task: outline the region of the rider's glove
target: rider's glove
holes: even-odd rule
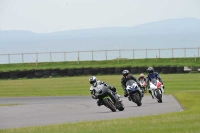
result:
[[[115,87],[111,87],[111,90],[114,92],[116,92],[116,88]]]

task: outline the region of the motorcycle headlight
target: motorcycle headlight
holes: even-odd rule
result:
[[[99,90],[98,93],[101,94],[102,92],[102,90]]]

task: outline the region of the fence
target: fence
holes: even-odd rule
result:
[[[0,64],[21,63],[31,63],[46,62],[50,62],[71,61],[81,61],[106,60],[119,59],[123,58],[132,59],[153,58],[180,58],[195,57],[193,58],[199,57],[199,53],[200,47],[195,47],[197,48],[178,48],[158,49],[128,49],[108,50],[102,50],[84,51],[80,51],[60,52],[50,52],[32,53],[28,53],[8,54],[0,54]]]

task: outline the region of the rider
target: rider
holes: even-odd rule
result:
[[[143,73],[141,73],[138,79],[138,81],[146,81],[146,78],[145,78]]]
[[[154,72],[154,71],[153,67],[149,67],[147,70],[148,74],[146,78],[147,87],[150,88],[149,81],[151,81],[151,79],[155,79],[153,78],[157,79],[163,84],[162,79],[161,78],[158,73],[159,72]],[[149,88],[149,92],[152,96],[151,90]],[[164,88],[164,84],[163,86],[163,90]],[[153,99],[153,96],[152,97]]]
[[[146,79],[143,73],[141,73],[138,79],[139,82],[144,82],[146,84]],[[146,85],[144,87],[145,90],[144,90],[146,93]]]
[[[93,99],[98,99],[97,102],[98,107],[99,106],[103,105],[103,103],[100,98],[99,100],[98,98],[95,94],[96,92],[95,91],[95,87],[96,89],[97,85],[99,85],[103,84],[103,85],[108,87],[118,98],[119,100],[120,96],[121,95],[118,95],[115,87],[111,86],[105,82],[104,81],[96,80],[98,79],[94,76],[91,76],[89,79],[89,83],[91,84],[90,91]]]
[[[127,97],[128,95],[126,88],[126,82],[131,79],[135,81],[138,85],[140,87],[141,87],[139,81],[136,79],[138,78],[136,78],[132,75],[130,75],[128,70],[123,70],[122,74],[123,76],[121,79],[121,85],[124,91],[124,96]]]

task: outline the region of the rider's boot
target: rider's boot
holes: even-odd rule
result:
[[[124,97],[127,97],[128,95],[127,91],[124,91]]]
[[[116,93],[118,92],[113,92],[116,97],[117,97],[118,101],[122,101],[121,98],[122,97],[118,94]]]
[[[128,95],[128,100],[131,101],[131,99]]]
[[[164,88],[164,84],[163,87],[161,87],[162,92],[165,93]]]
[[[154,98],[150,89],[149,90],[150,95],[151,93],[152,99],[154,99]]]
[[[98,106],[104,105],[103,104],[98,98],[97,103]]]

